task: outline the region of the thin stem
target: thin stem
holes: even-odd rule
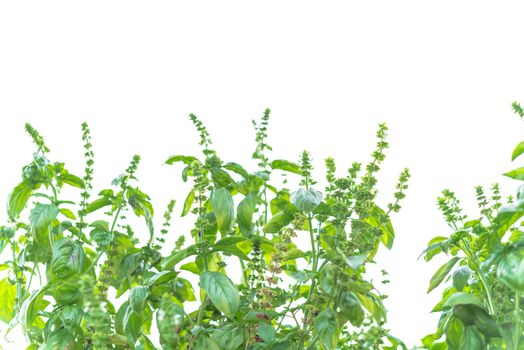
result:
[[[519,293],[517,290],[515,293],[515,320],[514,341],[514,349],[517,350],[519,349],[519,345],[520,327],[520,298]]]

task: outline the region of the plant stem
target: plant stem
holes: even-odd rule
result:
[[[515,293],[515,320],[514,341],[514,349],[517,350],[519,349],[519,345],[520,327],[520,298],[519,293],[517,290]]]

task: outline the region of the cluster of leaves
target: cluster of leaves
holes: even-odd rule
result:
[[[11,192],[8,202],[9,223],[0,227],[0,248],[8,258],[1,266],[5,276],[0,282],[0,319],[12,329],[20,326],[31,345],[27,349],[229,349],[298,349],[396,349],[405,346],[385,329],[386,311],[382,301],[384,297],[364,276],[367,263],[372,262],[381,244],[391,249],[395,235],[390,219],[390,213],[399,211],[410,173],[406,170],[401,173],[393,201],[383,210],[376,203],[376,175],[385,156],[387,127],[379,125],[377,147],[367,167],[355,162],[344,176],[337,177],[334,159],[326,159],[326,187],[324,193],[315,189],[310,154],[303,152],[298,163],[280,159],[269,160],[267,132],[270,111],[266,110],[260,121],[255,123],[256,147],[253,157],[258,164],[255,171],[249,172],[237,162],[222,162],[214,149],[207,129],[195,115],[189,115],[199,133],[204,156],[173,155],[167,159],[166,164],[183,164],[182,179],[194,183],[181,208],[181,217],[192,216],[195,224],[188,234],[179,238],[167,254],[162,254],[176,203],[172,200],[166,208],[162,230],[155,229],[151,200],[137,185],[136,172],[141,157],[134,156],[128,168],[92,201],[93,153],[88,125],[82,124],[86,164],[83,178],[70,174],[62,163],[49,161],[49,150],[40,134],[29,125],[25,127],[37,146],[33,161],[23,169],[22,180]],[[297,178],[295,188],[286,188],[288,180],[273,180],[275,172]],[[78,203],[68,199],[75,188],[80,192]],[[126,216],[130,212],[144,221],[137,223]],[[302,250],[297,247],[298,242],[307,242],[308,248]],[[134,231],[149,233],[141,241]]]
[[[510,349],[515,350],[524,349],[524,338],[523,305],[521,296],[524,292],[524,234],[522,230],[524,211],[524,185],[520,186],[514,199],[511,195],[505,202],[501,197],[499,187],[494,184],[489,195],[481,185],[475,188],[480,215],[471,220],[464,214],[454,193],[448,190],[442,191],[442,197],[438,197],[438,205],[452,231],[452,235],[433,237],[423,254],[427,262],[440,253],[444,253],[450,258],[436,272],[431,278],[428,293],[437,287],[445,280],[450,284],[444,289],[441,300],[431,311],[441,313],[437,331],[422,340],[423,348],[437,350],[446,349],[455,350]],[[503,174],[519,181],[524,181],[524,167]],[[512,161],[524,153],[524,141],[514,149]],[[524,117],[524,111],[518,103],[513,103],[513,109],[520,117]]]

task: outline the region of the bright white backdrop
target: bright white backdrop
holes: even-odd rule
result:
[[[304,147],[312,151],[319,174],[323,172],[323,157],[334,155],[342,171],[354,160],[366,161],[373,146],[376,123],[383,120],[389,124],[391,147],[380,178],[384,204],[389,199],[398,173],[405,165],[411,168],[413,176],[403,211],[393,218],[398,237],[393,251],[381,253],[377,262],[391,273],[388,292],[389,324],[394,334],[412,344],[435,328],[436,317],[428,314],[439,294],[425,295],[428,280],[439,265],[438,259],[430,264],[416,259],[432,236],[449,233],[435,205],[435,198],[444,187],[454,189],[468,208],[475,209],[473,186],[500,181],[506,193],[512,193],[515,184],[499,175],[512,166],[508,160],[513,147],[523,138],[523,123],[509,110],[512,100],[524,100],[524,50],[522,43],[524,6],[521,2],[453,1],[425,2],[415,1],[321,2],[299,1],[219,1],[175,2],[99,1],[0,2],[0,197],[5,199],[20,177],[20,168],[31,159],[33,147],[22,126],[28,120],[46,137],[54,159],[65,161],[71,170],[81,174],[83,161],[80,137],[80,121],[89,121],[94,139],[96,185],[104,186],[123,170],[134,152],[144,157],[138,174],[144,190],[152,196],[159,212],[170,197],[185,198],[175,169],[160,165],[172,153],[197,153],[197,137],[186,115],[192,111],[204,121],[223,160],[249,160],[253,137],[250,119],[259,117],[267,106],[273,110],[269,131],[275,157],[295,159]],[[7,218],[2,209],[0,219]]]

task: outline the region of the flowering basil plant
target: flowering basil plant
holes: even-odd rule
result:
[[[399,211],[410,174],[405,169],[401,174],[391,203],[382,208],[375,200],[377,193],[376,175],[384,158],[387,127],[381,124],[377,132],[378,142],[369,164],[353,163],[346,173],[337,175],[334,159],[326,159],[325,188],[319,192],[310,154],[303,151],[298,162],[270,158],[271,147],[266,143],[270,111],[266,110],[255,126],[255,149],[253,155],[258,167],[249,170],[235,162],[225,162],[214,149],[207,129],[195,115],[189,115],[200,136],[201,155],[172,155],[166,161],[192,187],[182,201],[168,203],[160,224],[149,196],[140,189],[136,174],[141,158],[134,155],[129,165],[107,188],[93,192],[94,159],[89,128],[83,123],[82,132],[85,157],[85,172],[80,176],[69,172],[65,164],[51,160],[51,152],[41,135],[29,124],[26,129],[36,145],[34,160],[23,168],[22,177],[8,198],[8,221],[0,229],[0,245],[3,277],[0,281],[0,318],[9,334],[14,328],[23,330],[29,349],[225,349],[229,350],[264,349],[405,349],[404,344],[388,332],[384,296],[364,275],[368,263],[372,262],[380,246],[392,249],[395,234],[389,214]],[[175,212],[193,223],[187,231],[174,238],[170,228]],[[287,188],[293,178],[298,185]]]

